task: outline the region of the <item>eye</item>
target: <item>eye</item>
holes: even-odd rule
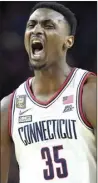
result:
[[[52,24],[45,24],[45,28],[49,29],[53,29],[54,27],[54,25]]]
[[[27,25],[28,28],[33,28],[35,25],[31,23],[30,23],[28,24]]]
[[[28,28],[34,28],[34,27],[36,23],[35,21],[31,21],[33,22],[28,22],[27,25]]]

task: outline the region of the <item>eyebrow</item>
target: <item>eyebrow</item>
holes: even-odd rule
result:
[[[55,22],[51,19],[46,19],[39,21],[44,23],[45,21],[46,23],[50,22],[54,23]],[[31,19],[33,20],[28,20],[27,25],[29,23],[38,22],[38,20],[36,19]]]

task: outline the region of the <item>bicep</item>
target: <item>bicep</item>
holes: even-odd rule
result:
[[[1,102],[1,131],[0,129],[1,137],[1,183],[7,183],[8,175],[10,160],[11,146],[11,142],[8,131],[8,107],[5,102],[4,99]]]

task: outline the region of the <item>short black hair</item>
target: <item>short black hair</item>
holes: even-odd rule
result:
[[[77,21],[73,12],[68,9],[68,8],[61,4],[56,2],[50,2],[52,1],[48,2],[47,1],[45,2],[40,2],[35,5],[32,9],[30,15],[37,9],[42,8],[47,8],[52,9],[60,13],[64,16],[65,20],[67,20],[70,26],[71,30],[70,34],[74,36],[76,32],[77,22]]]

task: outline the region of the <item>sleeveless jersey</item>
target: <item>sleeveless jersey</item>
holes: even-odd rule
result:
[[[82,111],[82,96],[83,86],[89,75],[94,73],[87,72],[89,71],[76,68],[73,68],[68,76],[65,81],[57,92],[47,103],[41,102],[34,97],[33,93],[30,88],[31,84],[32,78],[30,78],[25,82],[18,87],[14,93],[12,98],[10,115],[9,127],[11,136],[13,140],[15,147],[15,151],[16,157],[19,167],[19,179],[20,183],[49,183],[96,183],[96,151],[95,138],[93,129],[91,125],[86,119]]]

